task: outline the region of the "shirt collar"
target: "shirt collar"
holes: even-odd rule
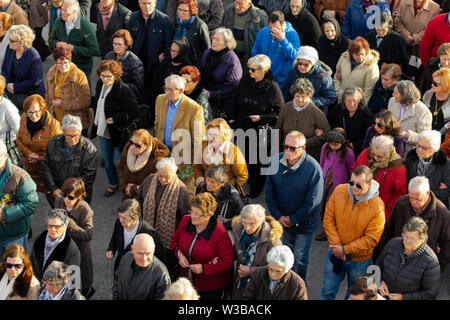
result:
[[[182,98],[181,96],[180,98],[177,102],[173,103],[169,100],[169,107],[171,106],[177,108],[178,108],[181,102]]]

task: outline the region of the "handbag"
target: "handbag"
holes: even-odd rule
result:
[[[7,150],[8,156],[12,164],[23,168],[23,158],[21,152],[19,151],[15,141],[11,141],[11,130],[6,133],[5,143]]]
[[[120,150],[122,150],[125,145],[132,136],[134,132],[142,127],[140,118],[133,118],[126,126],[120,127],[118,129],[120,136],[120,141],[119,146],[120,144]]]

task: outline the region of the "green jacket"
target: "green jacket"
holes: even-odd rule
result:
[[[93,56],[99,56],[100,52],[96,35],[91,23],[87,19],[80,15],[79,14],[75,21],[75,26],[67,36],[65,23],[60,16],[54,23],[51,34],[49,38],[49,44],[52,51],[55,47],[57,42],[63,41],[74,46],[74,50],[72,53],[72,62],[87,75],[91,73],[93,66]]]
[[[0,192],[1,200],[4,200],[6,195],[10,197],[11,201],[6,207],[2,208],[2,214],[0,224],[0,242],[6,242],[18,239],[28,234],[32,223],[32,215],[38,205],[39,199],[36,190],[36,184],[25,170],[11,164],[10,159],[7,159],[5,170],[0,178]]]

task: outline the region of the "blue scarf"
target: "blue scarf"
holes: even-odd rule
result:
[[[177,39],[183,36],[186,36],[187,32],[193,23],[195,18],[195,16],[191,16],[187,21],[183,22],[177,17],[177,21],[178,27],[176,32],[174,36],[174,39]]]
[[[253,262],[255,256],[257,244],[258,237],[255,235],[258,233],[259,227],[258,230],[251,235],[248,235],[243,229],[242,231],[240,240],[239,245],[239,251],[242,252],[241,264],[247,266],[251,266]],[[247,284],[250,277],[248,276],[241,279],[238,285],[238,290],[244,290]]]
[[[50,25],[50,29],[52,29],[54,24],[55,20],[61,16],[61,11],[60,14],[58,17],[56,16],[57,12],[57,9],[61,9],[61,8],[64,3],[64,0],[59,7],[53,7],[55,6],[51,5],[51,10]]]
[[[1,12],[6,12],[10,5],[11,5],[12,1],[13,0],[11,0],[7,6],[6,5],[5,9],[1,9]]]

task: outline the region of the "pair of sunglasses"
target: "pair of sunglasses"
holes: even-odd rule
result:
[[[75,197],[70,195],[64,194],[63,193],[63,197],[66,198],[67,198],[72,201],[76,199]]]
[[[436,87],[439,87],[440,85],[441,84],[435,81],[432,81],[432,85]]]
[[[14,267],[15,269],[19,269],[23,267],[23,264],[17,264],[5,263],[6,268],[10,269]]]
[[[349,180],[348,182],[352,187],[355,186],[359,189],[363,189],[363,187],[358,183],[353,182],[355,181]]]
[[[128,141],[132,144],[130,145],[133,145],[139,149],[143,146],[142,145],[137,143],[135,143],[131,140]]]
[[[293,152],[298,149],[302,148],[304,146],[297,147],[286,145],[284,145],[284,150],[288,150],[292,152]]]

